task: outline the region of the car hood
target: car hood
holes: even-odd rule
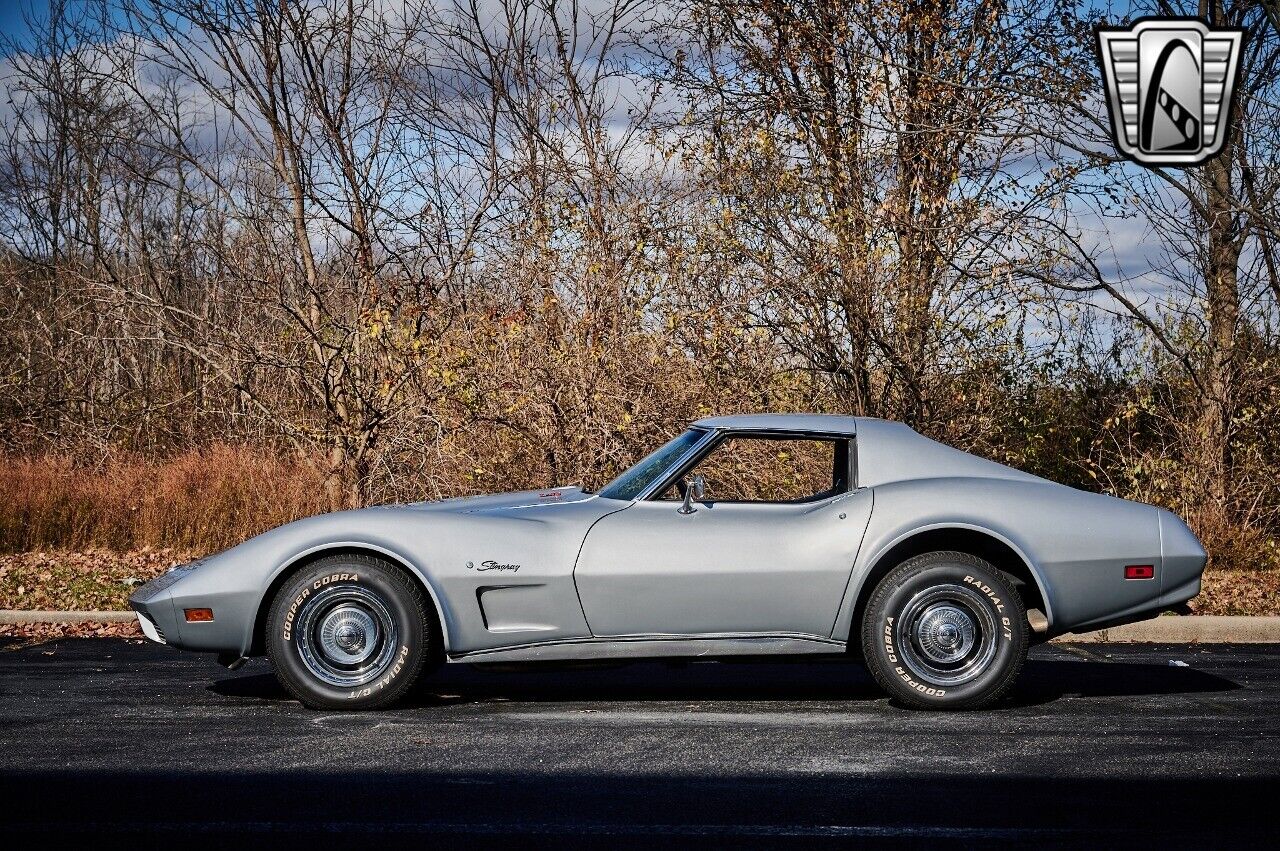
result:
[[[596,494],[585,492],[578,486],[566,486],[546,489],[456,498],[443,500],[408,504],[403,507],[424,512],[466,514],[501,511],[529,507],[580,502],[596,498]]]

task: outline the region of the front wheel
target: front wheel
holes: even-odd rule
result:
[[[271,606],[267,627],[266,646],[268,656],[283,687],[306,706],[317,709],[370,709],[389,705],[409,691],[431,653],[428,607],[419,588],[403,572],[380,560],[359,554],[326,557],[303,569],[282,586]]]
[[[989,706],[1006,694],[1018,676],[1027,654],[1028,630],[1024,605],[1007,577],[984,559],[961,552],[934,552],[916,556],[897,566],[879,582],[867,607],[862,626],[862,650],[867,667],[879,685],[901,703],[918,708],[941,709],[973,709]]]

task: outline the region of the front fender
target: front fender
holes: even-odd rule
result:
[[[325,552],[357,551],[381,555],[410,571],[426,589],[439,617],[446,653],[453,654],[518,643],[584,637],[590,634],[573,583],[573,564],[586,531],[601,516],[624,507],[626,503],[590,498],[477,510],[468,502],[449,507],[387,506],[316,516],[282,526],[208,559],[176,579],[144,586],[130,602],[154,620],[172,645],[190,649],[246,654],[253,649],[257,619],[269,593],[287,572]],[[187,624],[179,614],[187,606],[213,608],[215,617],[211,622]],[[485,563],[517,565],[514,571],[486,572]],[[489,603],[489,618],[479,603],[482,597]]]
[[[129,602],[156,623],[168,643],[181,648],[248,655],[253,649],[259,613],[270,601],[265,597],[285,575],[299,565],[327,552],[363,552],[382,556],[409,571],[426,590],[438,616],[447,651],[455,618],[420,555],[403,545],[404,528],[388,509],[368,509],[315,516],[278,527],[221,553],[198,560],[139,589]],[[186,607],[213,608],[213,622],[187,623],[182,613]]]
[[[397,549],[382,543],[369,541],[362,537],[353,539],[332,540],[316,544],[300,553],[296,557],[279,567],[269,579],[266,588],[260,598],[257,614],[242,655],[247,655],[251,648],[261,621],[270,602],[267,593],[298,566],[332,553],[362,553],[379,556],[398,565],[413,575],[427,594],[436,614],[440,626],[444,652],[449,653],[451,636],[456,630],[454,626],[456,620],[451,609],[446,607],[446,601],[430,580],[426,571],[409,556]]]

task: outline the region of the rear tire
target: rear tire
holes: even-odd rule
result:
[[[865,612],[861,636],[864,661],[877,683],[896,700],[911,707],[942,710],[986,708],[1007,694],[1019,674],[1027,654],[1028,628],[1024,606],[1008,577],[982,558],[959,552],[932,552],[911,558],[894,568],[878,583]]]
[[[287,691],[309,708],[358,710],[385,707],[402,697],[411,688],[432,652],[431,612],[418,586],[402,572],[381,559],[355,554],[326,557],[304,568],[281,587],[272,604],[266,628],[266,650],[277,677]]]

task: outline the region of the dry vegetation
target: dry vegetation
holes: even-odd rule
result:
[[[492,3],[226,0],[56,1],[29,41],[7,49],[9,107],[0,146],[0,551],[210,552],[296,516],[347,506],[606,479],[697,416],[746,410],[842,412],[902,419],[925,434],[1059,481],[1167,506],[1188,517],[1213,553],[1213,610],[1267,608],[1280,535],[1280,256],[1280,39],[1255,2],[1209,4],[1213,20],[1250,28],[1238,116],[1226,154],[1199,169],[1151,171],[1117,163],[1097,100],[1091,10],[1039,0],[805,2],[496,0]],[[46,600],[119,601],[128,557],[59,557],[76,569],[34,572]],[[0,592],[17,605],[38,605],[27,562],[8,561]]]
[[[136,620],[131,623],[84,622],[71,624],[0,624],[0,639],[5,639],[5,651],[25,646],[50,643],[65,638],[91,638],[105,637],[131,639],[138,644],[145,642]],[[41,651],[46,655],[56,655],[58,649],[56,643]]]
[[[0,551],[17,552],[50,548],[107,548],[122,551],[144,547],[171,546],[185,550],[207,552],[232,546],[244,538],[281,524],[326,509],[321,477],[311,465],[287,462],[248,448],[215,444],[206,449],[188,451],[160,461],[115,454],[95,469],[79,468],[70,458],[48,455],[35,458],[0,457],[0,491],[8,495],[0,506]]]

